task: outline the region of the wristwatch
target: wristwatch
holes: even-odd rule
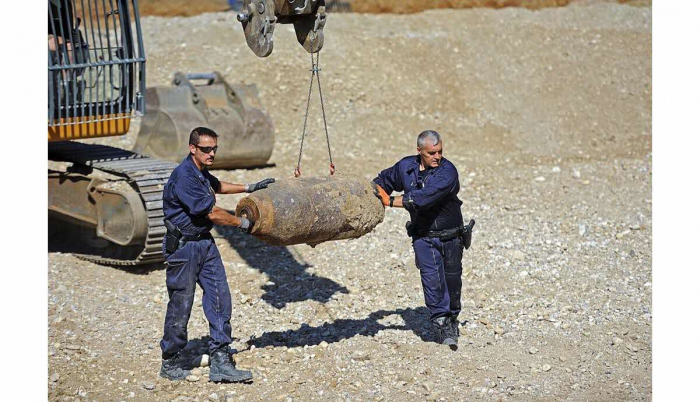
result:
[[[394,196],[390,196],[389,199],[389,206],[392,207],[393,207],[394,202],[395,198]]]

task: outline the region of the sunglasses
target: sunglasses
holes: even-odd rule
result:
[[[197,145],[193,145],[197,148],[200,149],[203,153],[208,154],[213,151],[215,153],[217,152],[218,146],[210,147],[202,147]]]

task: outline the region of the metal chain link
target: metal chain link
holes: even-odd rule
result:
[[[309,111],[310,107],[310,99],[312,91],[314,79],[314,75],[316,75],[319,89],[319,93],[322,111],[324,126],[327,142],[330,165],[330,173],[332,176],[335,172],[335,167],[333,163],[332,158],[329,135],[328,131],[326,118],[319,73],[320,71],[319,65],[320,55],[318,51],[315,63],[314,61],[313,52],[311,55],[311,70],[310,85],[307,100],[307,105],[305,115],[300,148],[297,166],[294,171],[295,177],[301,177],[301,172],[300,167],[304,141],[305,137]]]

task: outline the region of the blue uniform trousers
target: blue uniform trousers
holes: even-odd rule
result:
[[[426,237],[418,238],[413,241],[413,246],[415,254],[416,264],[420,271],[425,303],[430,312],[430,320],[444,316],[449,317],[457,317],[461,310],[461,283],[463,246],[460,236],[444,242],[436,238],[430,238]]]
[[[160,344],[164,357],[173,355],[185,347],[187,343],[187,326],[190,316],[197,282],[203,290],[203,298],[202,303],[205,315],[209,323],[210,334],[209,349],[212,351],[232,342],[230,321],[232,311],[231,296],[224,268],[220,254],[212,237],[208,236],[201,240],[188,242],[181,248],[170,254],[166,254],[166,261],[168,266],[166,272],[166,283],[169,295],[164,327],[164,335]]]

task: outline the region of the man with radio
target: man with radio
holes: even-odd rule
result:
[[[418,154],[405,157],[391,167],[380,172],[378,176],[374,179],[376,194],[385,206],[405,208],[410,214],[411,220],[407,224],[408,235],[412,238],[416,264],[420,271],[425,303],[430,312],[430,319],[438,334],[438,342],[456,350],[458,345],[459,327],[457,318],[461,310],[461,283],[463,246],[467,250],[471,243],[471,231],[474,224],[473,220],[465,227],[460,207],[462,202],[457,196],[460,187],[458,172],[454,165],[442,156],[443,146],[439,133],[432,130],[427,130],[420,133],[417,140],[417,148]],[[403,195],[396,197],[389,195],[394,191],[399,192],[403,191]]]

